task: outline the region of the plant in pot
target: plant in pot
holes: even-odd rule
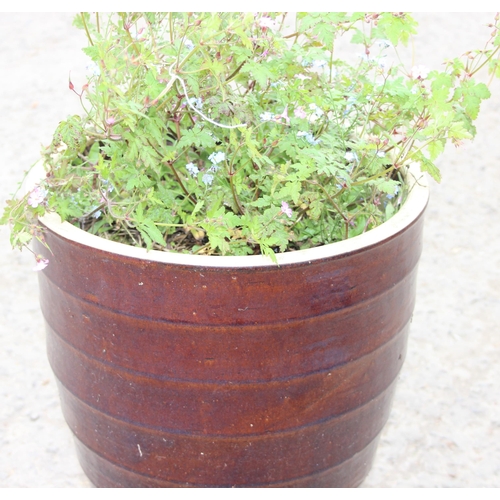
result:
[[[70,88],[82,102],[83,114],[62,120],[33,171],[37,180],[7,202],[1,222],[10,224],[12,246],[26,249],[31,239],[39,273],[41,305],[46,322],[49,360],[58,380],[64,415],[75,436],[81,465],[95,485],[171,487],[352,486],[360,484],[370,469],[379,435],[387,419],[398,372],[402,365],[415,297],[416,270],[421,249],[423,217],[428,195],[424,171],[439,181],[435,160],[449,141],[457,145],[475,135],[474,123],[482,100],[490,96],[487,85],[474,79],[483,67],[498,75],[498,15],[492,22],[486,47],[449,61],[437,71],[402,63],[393,55],[417,31],[414,19],[407,13],[257,13],[119,13],[108,15],[81,13],[74,21],[88,36],[89,76],[83,87],[70,82]],[[339,58],[336,47],[343,36],[359,47],[359,56]]]

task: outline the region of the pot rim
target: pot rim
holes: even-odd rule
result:
[[[355,252],[391,238],[418,219],[425,209],[429,198],[429,188],[426,176],[419,169],[412,166],[407,170],[407,179],[410,185],[410,190],[406,201],[397,213],[383,224],[360,235],[338,242],[331,243],[326,245],[301,250],[276,254],[277,264],[268,256],[262,255],[236,256],[194,255],[167,251],[149,250],[105,239],[82,230],[66,221],[62,222],[60,217],[56,212],[47,213],[38,220],[53,232],[64,238],[85,246],[131,258],[143,260],[188,266],[229,268],[270,267],[311,262]]]

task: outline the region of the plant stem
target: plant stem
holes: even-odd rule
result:
[[[247,61],[242,61],[238,67],[226,78],[226,83],[230,82],[239,72],[246,62]]]
[[[234,183],[234,178],[235,172],[233,168],[234,160],[235,156],[242,144],[241,142],[235,150],[231,161],[229,165],[229,171],[228,173],[229,177],[229,181],[234,202],[235,202],[239,215],[243,215],[245,213],[238,196],[236,190]]]
[[[80,14],[84,27],[86,34],[90,44],[93,46],[94,45],[85,20],[85,16],[83,12],[80,13]]]
[[[339,214],[344,220],[344,221],[348,222],[349,220],[342,212],[339,206],[338,205],[329,194],[326,190],[325,187],[318,182],[316,181],[312,181],[306,180],[307,183],[318,186],[324,193],[332,205]]]
[[[169,166],[173,173],[177,181],[181,188],[189,199],[195,206],[197,202],[197,201],[187,189],[184,185],[177,171],[173,165],[171,161],[166,161],[167,165]]]

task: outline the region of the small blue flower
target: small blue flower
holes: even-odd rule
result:
[[[348,177],[344,174],[339,174],[336,179],[339,183],[337,184],[336,185],[338,189],[343,189],[347,188],[347,179]]]
[[[312,145],[316,145],[322,141],[319,139],[315,139],[312,133],[303,131],[299,131],[297,134],[297,137],[302,137],[307,140],[306,141]]]
[[[392,45],[388,40],[379,40],[378,39],[377,44],[380,48],[385,49],[393,46]]]
[[[108,181],[110,180],[102,180],[103,185],[106,186],[107,186],[107,192],[111,193],[114,189],[114,186]]]
[[[202,178],[202,182],[206,185],[208,186],[211,185],[214,179],[214,177],[212,174],[206,173],[205,173]]]
[[[203,105],[203,102],[201,98],[191,97],[193,98],[189,98],[187,101],[190,105],[195,107],[198,109],[202,109]]]
[[[199,169],[198,168],[193,162],[186,164],[186,169],[193,177],[197,175],[199,173]]]
[[[194,47],[194,45],[192,41],[188,39],[187,38],[184,42],[184,44],[188,50],[192,50]]]
[[[326,60],[313,60],[312,65],[313,68],[321,68],[327,65],[328,64]]]
[[[280,80],[277,81],[270,84],[271,87],[274,88],[282,86],[286,86],[286,82],[284,82]]]
[[[399,193],[399,186],[396,185],[394,191],[394,193],[392,194],[388,194],[385,196],[389,199],[393,199],[393,197]]]
[[[356,103],[357,101],[358,100],[354,97],[352,96],[348,98],[346,102],[346,108],[344,112],[344,115],[347,115],[351,110]]]

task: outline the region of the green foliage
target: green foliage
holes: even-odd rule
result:
[[[391,13],[383,13],[376,19],[378,20],[376,34],[380,38],[387,38],[394,46],[401,42],[404,46],[408,43],[410,36],[416,34],[417,32],[416,28],[417,24],[411,16],[405,13],[399,13],[395,14]]]
[[[109,16],[85,13],[76,16],[74,25],[86,33],[89,43],[84,52],[90,59],[88,82],[80,89],[72,89],[82,101],[83,114],[62,120],[42,155],[47,177],[28,194],[8,201],[1,222],[12,226],[11,244],[23,248],[32,237],[43,238],[36,219],[48,210],[94,234],[135,245],[196,253],[242,255],[261,253],[275,259],[275,253],[317,246],[355,236],[384,222],[395,214],[406,197],[405,174],[408,164],[415,163],[439,182],[440,174],[435,162],[449,141],[456,144],[473,137],[481,102],[491,96],[486,85],[473,79],[482,67],[500,76],[498,18],[486,48],[449,61],[441,71],[384,64],[385,56],[400,44],[406,45],[416,32],[416,22],[408,13],[298,13],[294,18],[284,13],[116,13]],[[337,58],[336,41],[347,35],[365,54],[352,64]]]

